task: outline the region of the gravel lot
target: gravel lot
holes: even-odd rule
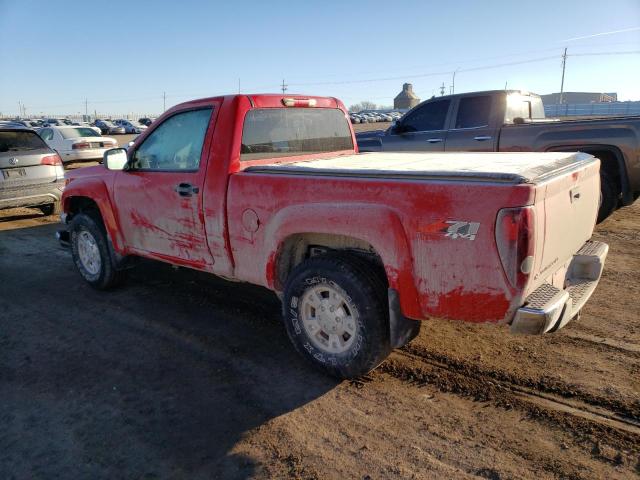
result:
[[[539,337],[509,336],[506,329],[433,320],[425,322],[419,337],[367,377],[357,381],[337,383],[310,368],[293,352],[279,319],[279,302],[270,292],[252,286],[229,283],[201,273],[147,261],[132,272],[125,286],[109,293],[93,291],[76,274],[69,253],[54,240],[57,219],[28,209],[0,211],[0,479],[100,478],[301,478],[306,479],[461,478],[638,478],[640,470],[640,207],[640,202],[621,210],[597,227],[595,238],[609,243],[611,248],[602,282],[580,318],[555,334]]]

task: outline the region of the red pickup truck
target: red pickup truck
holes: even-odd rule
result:
[[[556,330],[576,316],[599,282],[608,245],[590,240],[598,209],[599,160],[585,153],[439,153],[359,153],[343,103],[333,98],[271,95],[234,95],[187,102],[169,110],[128,148],[106,151],[103,165],[68,172],[62,201],[64,229],[57,234],[70,248],[79,273],[91,285],[102,290],[114,286],[138,256],[209,272],[231,280],[259,284],[275,291],[282,298],[284,322],[292,343],[303,356],[332,375],[345,378],[360,375],[376,367],[393,349],[410,341],[417,334],[421,319],[436,317],[467,321],[509,324],[512,332],[538,334]]]

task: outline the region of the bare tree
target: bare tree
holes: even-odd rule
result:
[[[356,112],[362,111],[365,110],[375,110],[377,109],[377,105],[370,101],[365,101],[367,100],[363,101],[360,101],[362,102],[350,106],[349,111]]]

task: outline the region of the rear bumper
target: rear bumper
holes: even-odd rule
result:
[[[608,245],[604,243],[595,241],[588,241],[583,246],[573,257],[568,269],[564,289],[557,288],[550,284],[544,284],[539,287],[525,300],[525,304],[517,310],[511,325],[511,332],[523,334],[541,334],[556,331],[564,326],[579,313],[594,291],[601,276],[608,251]]]
[[[64,187],[64,182],[51,182],[38,185],[31,185],[24,187],[14,187],[10,189],[0,190],[0,209],[37,206],[50,204],[60,201]]]
[[[102,160],[104,152],[109,149],[103,148],[105,149],[93,149],[65,151],[59,152],[63,162],[79,161],[86,160]]]

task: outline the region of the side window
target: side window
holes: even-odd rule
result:
[[[460,100],[454,128],[459,129],[489,126],[489,122],[492,99],[490,96],[476,96],[474,97],[467,97]]]
[[[53,133],[52,129],[43,129],[41,133],[41,138],[46,141],[49,140],[51,140],[53,137]]]
[[[167,119],[150,134],[135,152],[132,164],[134,170],[163,171],[197,170],[199,167],[202,148],[212,111],[211,107],[177,114]]]
[[[443,130],[450,104],[450,100],[446,100],[432,101],[420,107],[405,118],[401,122],[405,132],[413,132],[428,131]]]

